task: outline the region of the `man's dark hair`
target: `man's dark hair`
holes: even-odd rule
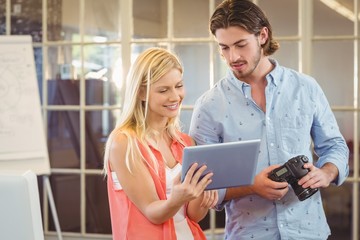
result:
[[[258,6],[252,2],[248,0],[225,0],[217,6],[213,14],[210,19],[210,29],[211,33],[215,36],[216,30],[221,29],[225,29],[229,27],[234,26],[240,27],[244,29],[248,32],[257,36],[259,35],[263,27],[266,27],[268,30],[268,38],[266,42],[262,45],[264,51],[264,55],[268,56],[273,54],[279,47],[279,43],[273,39],[272,32],[272,28],[266,16],[262,10]]]

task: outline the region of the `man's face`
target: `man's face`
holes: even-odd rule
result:
[[[262,56],[262,51],[261,44],[265,43],[267,37],[267,33],[265,37],[262,31],[258,37],[248,32],[242,28],[235,26],[219,29],[215,31],[215,36],[220,48],[220,53],[225,59],[230,68],[232,69],[236,77],[246,82],[247,77],[251,76],[257,68]]]

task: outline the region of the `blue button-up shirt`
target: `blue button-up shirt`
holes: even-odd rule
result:
[[[265,90],[266,104],[266,112],[262,111],[252,99],[250,85],[236,78],[230,69],[227,76],[218,82],[215,86],[200,97],[195,105],[190,128],[190,135],[196,140],[197,144],[205,144],[257,139],[261,139],[261,143],[257,169],[257,173],[270,165],[283,164],[289,159],[298,155],[305,155],[313,162],[313,149],[318,159],[314,163],[319,169],[326,163],[331,162],[339,169],[339,175],[334,184],[340,185],[348,175],[348,148],[339,130],[337,123],[326,98],[322,90],[315,80],[311,77],[279,65],[275,60],[271,60],[275,67],[266,77],[267,85]],[[224,202],[225,188],[219,191],[219,202],[225,207],[226,213],[225,235],[227,239],[235,240],[242,239],[262,239],[266,240],[287,239],[327,239],[330,232],[323,209],[320,191],[304,201],[299,201],[291,187],[289,191],[280,201],[271,201],[256,195],[252,195]]]

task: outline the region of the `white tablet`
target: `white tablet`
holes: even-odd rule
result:
[[[181,180],[182,182],[188,170],[194,162],[199,163],[199,167],[203,165],[207,165],[207,169],[205,170],[204,175],[210,172],[214,173],[211,184],[207,186],[206,190],[217,189],[248,185],[252,184],[256,173],[260,144],[260,139],[252,140],[232,142],[184,147]]]

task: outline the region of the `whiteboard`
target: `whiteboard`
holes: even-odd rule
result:
[[[32,42],[31,36],[0,36],[0,169],[19,170],[31,170],[37,174],[50,174],[50,167],[45,135],[44,126],[42,119],[39,92],[37,82]]]

